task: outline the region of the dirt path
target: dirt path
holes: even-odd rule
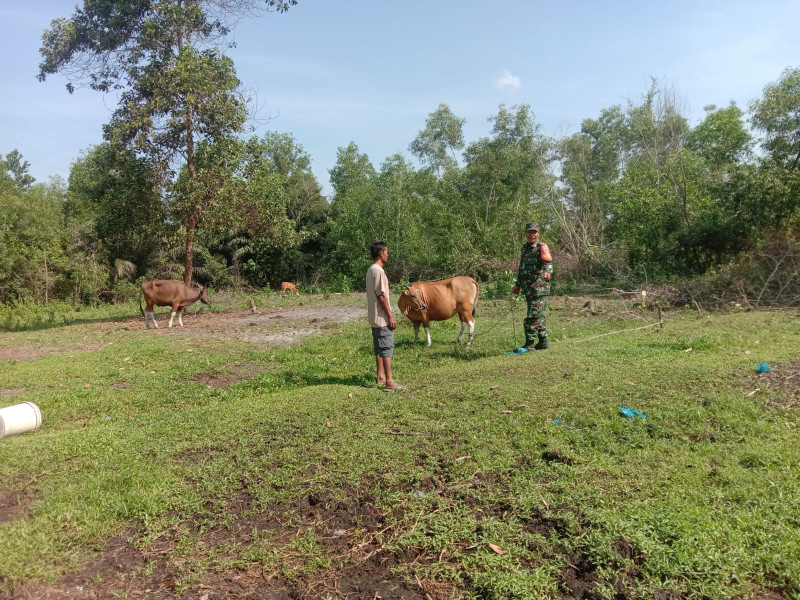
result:
[[[163,311],[156,316],[160,329],[145,331],[143,318],[132,318],[126,321],[105,321],[74,326],[87,335],[81,340],[56,346],[51,343],[15,345],[10,344],[0,348],[0,360],[25,361],[34,360],[51,354],[96,351],[113,342],[95,342],[114,330],[134,332],[140,335],[172,335],[198,339],[235,340],[265,345],[288,346],[298,344],[307,337],[335,327],[340,323],[366,319],[367,311],[363,305],[327,305],[323,306],[297,306],[290,308],[274,308],[258,310],[254,313],[248,310],[188,313],[183,319],[185,327],[179,327],[175,321],[173,328],[167,328],[169,313]]]

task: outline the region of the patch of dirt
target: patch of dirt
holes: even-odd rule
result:
[[[336,327],[336,323],[365,319],[367,314],[365,301],[363,306],[299,306],[291,308],[277,308],[253,312],[245,310],[215,313],[206,312],[190,313],[184,316],[184,328],[174,324],[172,328],[167,328],[168,313],[159,318],[160,327],[156,330],[148,330],[147,334],[184,336],[188,338],[202,339],[237,340],[257,344],[276,346],[289,346],[298,344],[306,338],[327,329]],[[73,347],[24,345],[0,347],[0,359],[19,362],[34,360],[52,354],[74,353],[100,350],[113,342],[81,343]],[[129,320],[130,325],[121,327],[119,321],[106,321],[92,324],[90,329],[100,335],[123,331],[127,331],[134,335],[146,334],[143,322],[140,329],[132,325],[144,321],[137,318]]]
[[[366,307],[358,306],[327,306],[323,307],[299,307],[288,309],[275,309],[253,313],[249,311],[237,311],[204,315],[202,322],[191,328],[183,328],[184,335],[215,339],[234,339],[257,344],[288,346],[300,343],[304,338],[319,333],[324,329],[332,327],[334,322],[347,322],[366,318]]]
[[[0,390],[0,397],[6,398],[7,397],[12,397],[24,393],[26,390],[23,388],[9,388]]]
[[[222,515],[236,514],[236,519],[219,519],[219,524],[199,529],[200,516],[187,520],[146,543],[144,532],[132,530],[125,535],[112,537],[98,554],[78,571],[64,575],[57,582],[29,581],[19,586],[11,595],[12,600],[67,597],[82,600],[120,596],[193,600],[249,599],[296,600],[307,598],[374,598],[416,600],[443,599],[451,597],[452,587],[433,582],[411,581],[391,570],[413,561],[413,557],[399,555],[384,548],[387,516],[376,506],[374,498],[356,491],[345,501],[332,500],[310,495],[297,499],[293,504],[263,512],[250,513],[256,505],[256,498],[244,488],[237,497],[226,500]],[[331,566],[307,573],[307,559],[292,541],[304,538],[311,530]],[[263,563],[245,556],[250,549],[262,547],[281,549],[279,561],[272,569],[265,569]],[[209,568],[195,577],[192,560],[213,555],[220,561],[220,568]],[[179,550],[179,545],[188,535],[193,540],[194,554]],[[180,590],[178,582],[191,580],[189,590]],[[210,500],[205,509],[216,509],[215,502]],[[207,514],[201,518],[207,524]]]
[[[24,483],[20,477],[4,484],[3,488],[0,491],[0,524],[1,524],[16,518],[26,518],[30,513],[30,506],[33,501],[37,499],[38,495],[35,478],[29,481]]]
[[[96,343],[94,344],[84,344],[71,348],[65,348],[50,346],[37,346],[31,345],[11,346],[0,348],[0,360],[7,360],[19,362],[34,360],[51,354],[62,353],[72,353],[92,351],[98,351],[111,343]]]
[[[209,373],[199,373],[194,376],[194,381],[204,384],[211,388],[220,388],[235,384],[243,381],[252,379],[259,375],[263,371],[276,368],[277,367],[269,367],[253,362],[238,362],[229,364],[224,367],[225,372]]]
[[[788,363],[782,365],[772,366],[772,371],[761,374],[756,377],[759,384],[765,385],[767,389],[775,391],[771,403],[776,406],[793,407],[800,406],[800,357]]]

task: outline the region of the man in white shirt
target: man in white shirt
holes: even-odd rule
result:
[[[398,326],[389,303],[389,284],[383,266],[388,260],[388,250],[385,242],[380,241],[372,243],[371,250],[371,255],[373,263],[366,273],[366,286],[368,305],[368,319],[372,329],[377,371],[377,382],[385,384],[384,391],[391,391],[405,388],[393,380],[391,373],[391,364],[393,352],[393,331]]]

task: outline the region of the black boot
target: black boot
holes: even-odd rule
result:
[[[539,342],[533,347],[537,350],[544,350],[549,349],[549,345],[547,340],[547,336],[539,336]]]
[[[526,336],[526,341],[524,347],[526,350],[530,351],[535,350],[537,345],[533,339]]]

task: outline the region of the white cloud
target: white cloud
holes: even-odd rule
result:
[[[510,91],[515,91],[521,88],[521,80],[518,76],[513,74],[508,70],[504,70],[499,78],[495,81],[495,85],[498,89]]]

